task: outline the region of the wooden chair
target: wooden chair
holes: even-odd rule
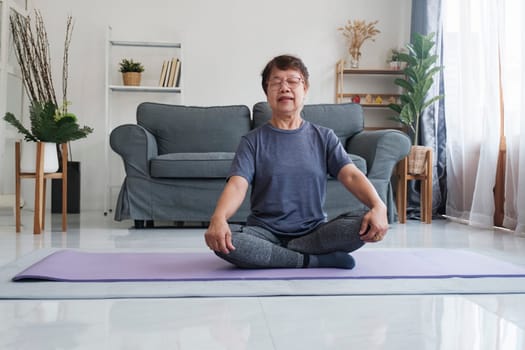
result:
[[[408,168],[408,156],[400,161],[397,166],[397,179],[396,202],[398,213],[398,218],[400,223],[406,223],[407,195],[407,185],[409,180],[417,180],[421,181],[420,195],[421,217],[421,221],[425,223],[431,223],[432,219],[432,148],[428,147],[425,151],[424,170],[421,174],[410,174]]]
[[[33,234],[40,234],[45,226],[46,179],[62,179],[62,230],[64,233],[67,229],[67,167],[68,151],[66,143],[60,145],[62,156],[62,172],[44,173],[44,142],[37,142],[36,161],[35,159],[36,169],[35,173],[22,172],[20,167],[21,159],[20,140],[15,143],[15,165],[16,197],[15,201],[16,223],[16,232],[20,232],[21,223],[20,214],[21,179],[35,179],[35,194],[34,217]]]

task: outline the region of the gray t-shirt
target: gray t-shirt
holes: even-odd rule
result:
[[[300,128],[293,130],[277,129],[268,123],[243,136],[236,152],[229,175],[230,177],[236,175],[244,177],[252,187],[251,196],[251,213],[247,219],[247,225],[264,227],[274,233],[288,235],[299,235],[307,233],[326,220],[326,214],[323,208],[326,192],[327,174],[336,178],[342,167],[352,162],[334,132],[330,129],[316,125],[304,120]]]

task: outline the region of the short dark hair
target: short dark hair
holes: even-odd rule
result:
[[[274,57],[271,61],[270,60],[267,64],[261,74],[262,78],[262,86],[265,93],[267,95],[268,80],[271,72],[274,67],[281,70],[293,69],[299,71],[302,75],[304,80],[305,86],[309,85],[308,78],[309,80],[309,74],[307,69],[305,65],[301,59],[297,57],[290,55],[282,55]]]

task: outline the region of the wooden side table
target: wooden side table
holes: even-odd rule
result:
[[[66,143],[60,145],[62,154],[62,172],[44,173],[44,143],[37,141],[36,164],[36,169],[34,173],[21,172],[20,161],[21,157],[20,142],[15,143],[15,170],[16,192],[15,206],[16,226],[16,232],[20,232],[21,221],[20,214],[21,178],[26,178],[35,179],[35,198],[34,219],[33,234],[40,234],[44,228],[45,224],[45,211],[46,179],[62,179],[62,230],[64,233],[67,229],[67,167],[68,151]]]
[[[404,158],[398,163],[396,171],[397,175],[396,206],[397,206],[399,222],[404,224],[406,221],[407,197],[407,185],[409,180],[417,180],[421,181],[420,197],[421,215],[421,221],[430,224],[432,220],[432,147],[425,147],[424,171],[420,174],[410,174],[408,170],[409,157]]]

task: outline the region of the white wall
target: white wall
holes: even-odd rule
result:
[[[327,1],[295,0],[282,1],[216,0],[29,0],[29,7],[42,10],[50,42],[56,84],[60,84],[65,19],[69,13],[74,17],[75,25],[70,51],[70,64],[68,97],[73,103],[71,110],[78,115],[82,123],[94,127],[95,132],[86,139],[72,143],[74,159],[82,161],[82,210],[104,210],[104,143],[109,139],[104,129],[104,64],[106,28],[111,24],[115,39],[135,40],[181,41],[184,46],[184,104],[193,105],[253,104],[265,98],[260,86],[260,72],[268,60],[281,53],[290,53],[300,56],[309,68],[311,85],[307,103],[334,102],[335,84],[335,62],[344,57],[346,50],[343,35],[336,29],[350,19],[379,20],[378,27],[381,31],[375,42],[366,42],[362,49],[361,66],[383,67],[390,48],[403,46],[409,38],[411,0],[331,0]]]

